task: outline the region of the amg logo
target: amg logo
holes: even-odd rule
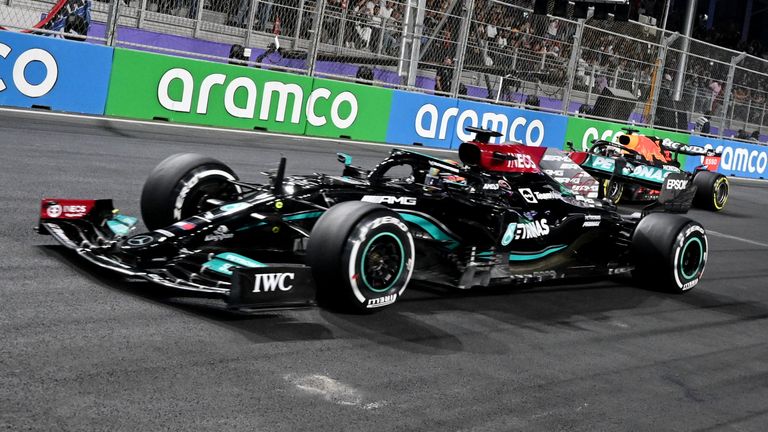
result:
[[[360,201],[375,203],[388,204],[416,205],[417,199],[413,197],[406,197],[384,196],[373,196],[365,195]]]
[[[391,304],[395,302],[398,294],[391,294],[381,297],[377,298],[369,299],[366,306],[368,308],[373,308],[385,306]]]
[[[277,288],[281,291],[286,292],[293,288],[292,282],[295,277],[295,273],[265,273],[263,274],[258,274],[254,275],[254,288],[252,292],[256,293],[265,292],[274,292]],[[290,280],[292,284],[286,284],[286,280]]]
[[[668,179],[667,182],[667,187],[668,189],[679,190],[684,190],[687,188],[688,184],[688,180],[682,180]]]

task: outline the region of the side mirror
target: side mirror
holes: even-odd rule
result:
[[[337,152],[337,159],[338,161],[346,166],[350,166],[352,162],[352,156],[349,155],[344,153],[339,152],[338,154]]]

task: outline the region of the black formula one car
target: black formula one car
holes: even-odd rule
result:
[[[665,185],[657,211],[628,216],[619,214],[611,202],[595,200],[598,184],[559,150],[513,145],[487,144],[494,132],[470,129],[478,134],[476,140],[462,144],[459,153],[462,164],[399,148],[370,171],[353,166],[349,155],[337,155],[344,168],[341,175],[285,176],[285,158],[266,184],[244,183],[222,162],[196,154],[178,154],[165,159],[151,172],[141,195],[141,213],[149,232],[134,233],[138,219],[118,213],[110,200],[81,200],[46,198],[41,203],[38,231],[51,236],[92,263],[133,279],[145,280],[170,288],[208,293],[224,298],[231,308],[242,310],[310,305],[317,300],[328,305],[361,311],[390,306],[399,299],[412,279],[464,289],[479,286],[528,284],[541,281],[631,275],[675,292],[688,291],[700,281],[707,260],[708,246],[704,227],[689,218],[664,211],[680,208],[678,201],[691,198]],[[565,185],[554,180],[542,167],[557,171],[568,180]]]
[[[720,211],[724,209],[729,195],[729,185],[727,177],[715,172],[719,164],[721,155],[714,150],[698,146],[683,144],[655,137],[638,135],[636,130],[625,128],[626,134],[618,136],[618,143],[604,140],[595,140],[588,152],[572,151],[569,156],[591,175],[601,181],[601,196],[606,198],[617,204],[623,198],[630,201],[644,201],[657,199],[667,176],[673,173],[685,173],[679,184],[692,187],[694,196],[693,205],[706,210]],[[688,174],[680,169],[679,154],[695,157],[704,157],[704,162]]]

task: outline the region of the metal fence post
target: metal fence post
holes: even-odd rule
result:
[[[377,43],[377,50],[376,50],[378,55],[381,55],[383,48],[383,43],[386,30],[388,21],[391,19],[389,18],[385,18],[381,20],[380,26],[379,37]]]
[[[749,123],[751,110],[752,108],[752,102],[751,97],[748,102],[746,116],[745,115],[744,125],[745,129],[747,129]]]
[[[337,36],[337,47],[336,52],[340,53],[345,44],[344,42],[346,37],[346,31],[348,15],[348,8],[344,8],[341,13],[340,23],[339,25],[340,27]]]
[[[137,28],[143,28],[146,12],[147,4],[148,0],[142,0],[140,5],[139,7],[137,19]]]
[[[249,5],[249,10],[247,22],[246,27],[246,33],[244,39],[244,47],[249,47],[250,45],[253,28],[256,12],[259,2],[259,0],[250,0]]]
[[[680,35],[679,33],[674,33],[664,40],[660,48],[658,60],[659,64],[656,71],[656,78],[653,84],[653,92],[651,102],[651,107],[648,119],[648,125],[653,127],[655,120],[656,112],[658,105],[658,100],[664,75],[664,70],[668,48]]]
[[[114,46],[115,42],[116,34],[117,22],[119,17],[118,12],[119,4],[121,0],[113,0],[110,4],[106,26],[106,44],[109,46]]]
[[[409,87],[415,87],[418,73],[418,66],[420,59],[421,40],[424,27],[424,21],[426,5],[426,0],[411,0],[415,2],[416,10],[416,14],[415,21],[413,21],[413,27],[412,42],[410,48],[410,59],[408,73],[408,79],[407,83]]]
[[[568,72],[566,85],[564,89],[562,113],[567,115],[569,107],[579,58],[580,58],[581,46],[585,24],[585,19],[579,19],[577,28],[573,38],[571,54],[568,65]]]
[[[402,30],[399,53],[398,66],[397,72],[401,79],[401,83],[407,83],[406,71],[405,70],[406,43],[408,43],[408,30],[411,25],[412,18],[411,13],[410,1],[406,0],[404,19],[402,26]]]
[[[723,103],[724,114],[723,121],[719,130],[719,137],[722,138],[725,127],[725,121],[728,117],[728,108],[731,101],[731,95],[733,88],[733,82],[737,65],[746,57],[746,53],[742,53],[736,56],[732,57],[729,68]],[[730,129],[732,120],[730,118],[727,125]],[[730,117],[732,118],[732,113]]]
[[[201,29],[202,15],[205,3],[205,0],[197,0],[198,4],[196,12],[194,31],[194,37],[198,39]]]
[[[295,49],[297,48],[299,42],[301,31],[305,4],[305,0],[300,0],[295,33],[294,36],[293,44],[292,48]]]
[[[591,101],[594,86],[596,82],[595,76],[596,74],[596,65],[592,64],[591,67],[590,76],[589,74],[588,91],[586,101],[587,106],[592,106]]]
[[[326,0],[317,0],[315,10],[315,16],[313,22],[313,36],[308,58],[309,63],[307,66],[308,76],[314,76],[315,72],[319,48],[320,42],[320,38],[322,27],[322,17],[323,17],[326,5]]]
[[[462,14],[464,15],[459,33],[459,40],[460,44],[458,48],[457,59],[455,66],[454,79],[452,80],[451,95],[454,98],[458,96],[459,85],[464,66],[466,53],[470,31],[473,9],[474,11],[474,0],[465,0],[465,7]]]

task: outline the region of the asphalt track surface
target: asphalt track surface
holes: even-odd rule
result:
[[[156,163],[172,153],[193,151],[212,155],[230,164],[245,179],[259,179],[257,172],[274,167],[280,153],[288,157],[288,173],[339,172],[335,151],[352,153],[356,164],[371,166],[390,150],[385,147],[247,134],[0,111],[0,215],[0,429],[55,431],[156,431],[415,431],[687,431],[691,430],[762,431],[768,430],[768,185],[758,182],[734,181],[727,210],[720,215],[696,210],[690,214],[711,231],[709,263],[702,283],[687,295],[671,295],[615,282],[488,292],[478,291],[448,294],[413,286],[395,307],[370,316],[343,315],[316,308],[251,316],[234,315],[145,284],[127,284],[83,268],[50,239],[33,233],[40,197],[111,197],[124,214],[137,214],[142,182]]]

